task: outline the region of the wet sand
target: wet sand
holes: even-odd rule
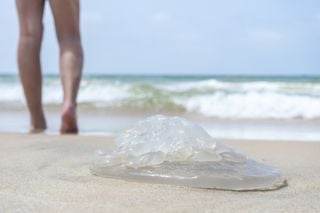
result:
[[[104,136],[71,136],[18,134],[0,133],[0,212],[136,212],[255,212],[320,212],[320,143],[291,142],[251,141],[228,140],[223,142],[243,151],[253,158],[262,162],[280,167],[288,180],[288,186],[279,190],[263,192],[237,192],[200,189],[167,185],[130,182],[93,176],[90,172],[90,163],[96,149],[111,150],[114,146],[113,138]]]
[[[113,111],[93,109],[87,109],[80,106],[78,113],[78,117],[80,129],[80,134],[85,135],[113,135],[119,131],[130,127],[135,123],[149,116],[161,113],[168,116],[178,116],[183,117],[201,126],[212,136],[216,138],[250,140],[254,139],[261,140],[294,141],[304,141],[313,142],[320,141],[320,120],[282,119],[279,120],[269,119],[256,120],[252,119],[223,119],[208,117],[186,113],[174,114],[158,112],[145,112]],[[4,109],[0,107],[0,132],[28,132],[29,128],[29,118],[28,113],[25,108],[17,109]],[[48,128],[46,133],[53,134],[58,134],[60,127],[60,108],[45,108]]]

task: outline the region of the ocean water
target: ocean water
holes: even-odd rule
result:
[[[217,118],[240,119],[303,119],[305,120],[320,119],[320,77],[246,77],[180,76],[116,76],[95,75],[83,77],[79,94],[79,104],[94,109],[125,111],[150,111],[179,112],[192,113]],[[22,88],[17,76],[9,75],[0,75],[0,106],[21,107],[25,106]],[[59,105],[62,99],[62,91],[60,83],[60,78],[57,76],[45,76],[44,80],[43,97],[44,105],[52,106]]]
[[[255,128],[255,123],[267,123],[274,122],[278,124],[282,122],[301,127],[300,123],[311,125],[313,136],[317,132],[320,119],[320,77],[311,76],[305,77],[277,77],[271,76],[267,77],[247,76],[142,76],[110,75],[86,75],[82,80],[78,99],[80,108],[96,112],[111,112],[117,114],[148,114],[163,113],[176,114],[196,117],[200,119],[225,122],[229,121],[228,125],[235,129],[234,124],[239,125],[239,121],[245,121]],[[25,102],[21,85],[17,75],[0,75],[0,111],[25,109]],[[62,90],[59,75],[45,75],[43,85],[43,102],[46,108],[53,109],[59,109],[62,98]]]

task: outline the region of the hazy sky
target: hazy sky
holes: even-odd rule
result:
[[[287,75],[294,74],[320,74],[320,0],[227,0],[223,1],[211,0],[163,0],[159,1],[151,0],[83,0],[81,9],[83,42],[85,53],[85,73],[128,74],[142,73],[147,74],[254,74],[258,75],[277,74]],[[16,45],[18,34],[18,29],[15,5],[15,0],[1,0],[0,5],[0,24],[1,28],[0,41],[0,72],[16,73]],[[45,26],[44,43],[42,51],[43,71],[47,73],[58,73],[58,52],[51,12],[47,4],[44,20]]]

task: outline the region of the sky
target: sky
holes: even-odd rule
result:
[[[85,59],[84,74],[102,73],[109,74],[142,74],[155,75],[167,74],[182,75],[186,74],[231,75],[320,75],[320,0],[226,0],[222,1],[214,0],[163,0],[159,1],[151,0],[81,0],[81,28]],[[0,38],[0,73],[17,73],[16,52],[18,34],[18,24],[14,0],[5,0],[0,2],[0,25],[1,29]],[[58,46],[56,41],[54,25],[49,5],[47,3],[44,18],[45,30],[41,56],[42,62],[43,73],[58,73]]]

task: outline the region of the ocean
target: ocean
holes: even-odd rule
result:
[[[183,76],[108,75],[85,75],[82,80],[78,98],[79,104],[79,110],[85,118],[82,132],[90,134],[99,133],[112,133],[139,119],[152,114],[166,114],[186,117],[205,126],[211,134],[219,138],[268,139],[277,139],[276,135],[283,140],[320,140],[320,77],[312,76],[299,76],[295,77],[287,76]],[[17,117],[25,117],[25,102],[21,85],[17,75],[2,75],[0,77],[0,111],[3,118],[13,116],[23,124],[16,128],[14,122],[10,125],[0,124],[0,130],[7,131],[17,129],[27,129],[27,118],[21,119]],[[43,102],[48,114],[58,113],[62,98],[62,91],[59,75],[45,75],[43,85]],[[94,123],[96,125],[90,125],[87,121]],[[54,132],[58,127],[51,129]]]

